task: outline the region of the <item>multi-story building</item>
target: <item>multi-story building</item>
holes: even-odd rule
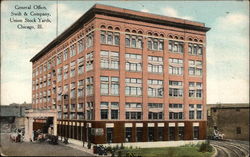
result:
[[[58,135],[85,141],[90,140],[94,143],[104,143],[111,142],[115,143],[128,142],[153,141],[181,140],[204,139],[206,134],[206,33],[209,29],[202,23],[119,8],[96,4],[72,25],[31,59],[33,65],[32,90],[33,108],[44,109],[58,109]]]

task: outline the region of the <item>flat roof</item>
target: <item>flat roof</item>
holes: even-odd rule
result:
[[[94,17],[95,14],[100,14],[108,16],[117,17],[123,18],[129,20],[143,21],[144,22],[162,25],[175,27],[185,29],[195,30],[197,31],[206,32],[210,30],[211,29],[207,27],[206,28],[204,23],[197,22],[183,19],[176,18],[148,13],[137,11],[126,9],[111,6],[99,4],[96,4],[92,7],[75,22],[68,28],[52,41],[33,57],[30,61],[30,62],[34,62],[47,53],[54,47],[60,43],[73,33],[82,26],[82,24],[86,23],[87,22]]]

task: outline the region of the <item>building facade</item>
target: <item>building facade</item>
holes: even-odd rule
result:
[[[32,96],[33,108],[42,109],[58,109],[58,134],[67,137],[85,141],[90,140],[94,143],[110,143],[179,140],[205,139],[206,133],[206,33],[209,29],[202,23],[145,13],[103,5],[96,4],[72,25],[31,59],[33,71]]]
[[[208,127],[207,132],[208,130],[208,135],[212,135],[213,134],[213,130],[216,129],[220,132],[224,134],[224,138],[226,139],[243,140],[248,141],[249,139],[249,130],[250,126],[249,115],[250,108],[249,104],[245,104],[239,103],[237,104],[208,104],[207,107],[207,119]]]

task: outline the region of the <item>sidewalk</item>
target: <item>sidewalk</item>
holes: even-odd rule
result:
[[[93,153],[93,143],[90,150],[89,148],[88,150],[87,145],[86,141],[83,148],[82,141],[77,141],[72,139],[68,139],[68,142],[70,143],[66,144],[64,143],[60,140],[58,140],[59,144],[62,145],[70,147],[74,149],[76,149],[82,151],[83,151],[94,156],[98,156],[98,155]]]

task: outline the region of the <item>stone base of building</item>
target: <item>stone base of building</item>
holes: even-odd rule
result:
[[[132,122],[124,121],[91,121],[69,120],[58,120],[58,135],[64,137],[71,138],[77,140],[86,142],[89,141],[95,144],[118,143],[144,142],[169,141],[174,141],[197,140],[204,140],[206,137],[206,121],[142,121],[130,121]]]

